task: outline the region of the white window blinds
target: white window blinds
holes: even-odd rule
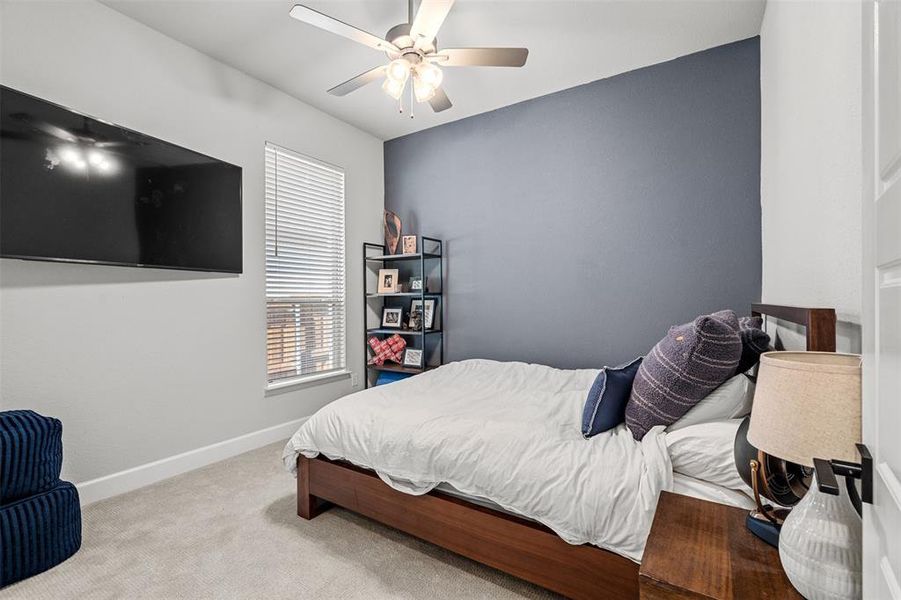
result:
[[[269,384],[286,382],[293,378],[342,370],[345,366],[345,246],[344,171],[292,151],[267,143],[265,153],[266,265],[267,329],[267,371]]]

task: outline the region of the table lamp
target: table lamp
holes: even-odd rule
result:
[[[861,357],[856,355],[821,352],[771,352],[762,354],[747,439],[750,443],[767,454],[798,465],[815,469],[816,482],[785,518],[778,541],[780,557],[787,576],[796,589],[809,600],[824,598],[859,598],[861,594],[861,520],[859,514],[860,499],[853,478],[860,475],[857,444],[861,441]],[[846,476],[846,490],[842,491],[835,483],[835,473]]]

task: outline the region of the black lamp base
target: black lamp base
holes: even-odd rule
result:
[[[778,548],[779,537],[781,527],[773,523],[761,515],[760,517],[756,517],[754,511],[746,517],[746,527],[755,535],[771,546]]]

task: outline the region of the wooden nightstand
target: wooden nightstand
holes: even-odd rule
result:
[[[640,593],[641,600],[682,599],[743,599],[803,600],[787,579],[781,566],[778,551],[751,534],[745,527],[746,510],[662,491],[639,571]]]

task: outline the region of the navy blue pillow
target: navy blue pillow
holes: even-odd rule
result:
[[[598,375],[589,391],[583,411],[582,425],[581,432],[586,439],[615,427],[625,421],[625,410],[631,393],[633,381],[644,358],[639,357],[628,363],[617,367],[605,367]]]

